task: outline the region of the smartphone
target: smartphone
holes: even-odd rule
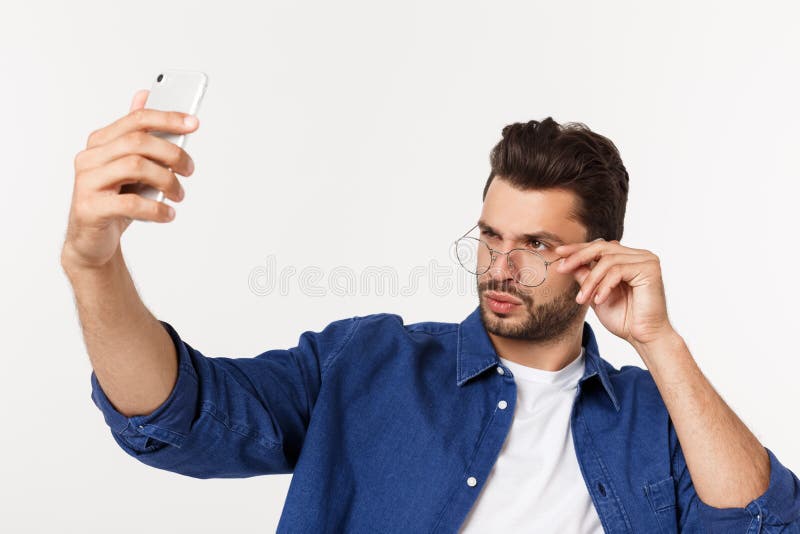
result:
[[[154,109],[166,111],[176,111],[196,115],[198,111],[208,84],[208,76],[204,73],[199,71],[179,70],[165,70],[157,74],[151,88],[144,107],[150,109]],[[165,196],[163,192],[149,185],[140,183],[122,185],[120,193],[136,193],[146,198],[164,202]],[[185,149],[188,134],[178,134],[154,131],[148,133],[167,140]]]

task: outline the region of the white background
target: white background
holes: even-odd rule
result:
[[[408,323],[425,320],[460,322],[476,305],[475,294],[437,290],[424,282],[414,291],[315,296],[299,286],[296,274],[285,291],[258,295],[247,280],[272,255],[278,269],[344,266],[359,274],[370,266],[390,266],[404,280],[416,265],[453,269],[447,245],[477,220],[490,152],[505,124],[552,116],[559,122],[580,121],[615,141],[632,178],[623,244],[651,250],[661,257],[671,319],[714,386],[751,429],[790,469],[800,470],[797,419],[797,236],[800,14],[795,3],[671,2],[393,2],[97,2],[4,2],[0,8],[0,148],[2,152],[0,318],[3,343],[0,400],[3,410],[0,531],[10,532],[270,532],[277,524],[291,475],[232,480],[197,480],[143,466],[117,447],[90,396],[90,370],[68,283],[58,264],[73,183],[73,159],[91,132],[125,114],[135,90],[148,87],[161,68],[203,69],[210,79],[197,130],[186,145],[198,165],[195,174],[183,181],[187,194],[171,224],[134,222],[123,237],[124,254],[146,305],[206,355],[247,357],[268,349],[294,346],[302,330],[319,330],[334,319],[379,312],[398,312]],[[603,356],[616,365],[643,364],[630,346],[606,331],[589,311]]]

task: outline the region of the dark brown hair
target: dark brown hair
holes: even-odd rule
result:
[[[628,175],[616,146],[611,140],[590,130],[585,124],[573,122],[562,125],[548,117],[541,121],[532,120],[526,123],[515,123],[505,126],[502,131],[502,138],[490,153],[491,171],[483,192],[484,199],[491,183],[495,177],[502,179],[521,190],[544,189],[560,189],[572,191],[577,197],[573,217],[587,228],[587,242],[601,237],[607,241],[622,239],[628,190]]]

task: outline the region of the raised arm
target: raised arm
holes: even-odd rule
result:
[[[84,339],[92,366],[109,399],[121,413],[132,415],[149,413],[166,400],[177,378],[177,360],[175,347],[166,331],[146,308],[139,296],[123,259],[120,243],[121,235],[133,219],[163,222],[171,220],[168,205],[133,194],[118,194],[123,184],[143,182],[165,191],[168,198],[178,201],[184,196],[174,171],[187,176],[194,171],[189,155],[176,145],[148,133],[153,130],[187,133],[197,128],[197,120],[180,113],[143,109],[147,91],[140,91],[135,96],[129,113],[106,127],[92,132],[85,148],[75,157],[75,181],[67,231],[61,255],[61,265],[72,286]]]

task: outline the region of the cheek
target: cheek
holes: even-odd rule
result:
[[[591,270],[586,264],[572,269],[568,272],[561,272],[556,269],[548,272],[548,278],[552,273],[554,282],[564,287],[568,287],[574,284],[580,284],[579,280],[583,278]]]
[[[575,276],[571,273],[563,273],[555,270],[548,273],[548,278],[552,277],[552,282],[554,286],[557,286],[563,289],[568,287],[575,282]]]
[[[547,295],[552,296],[568,294],[569,295],[576,296],[581,287],[581,285],[572,273],[553,273],[552,279],[549,278],[551,274],[548,274],[548,281],[551,282],[547,289]]]

